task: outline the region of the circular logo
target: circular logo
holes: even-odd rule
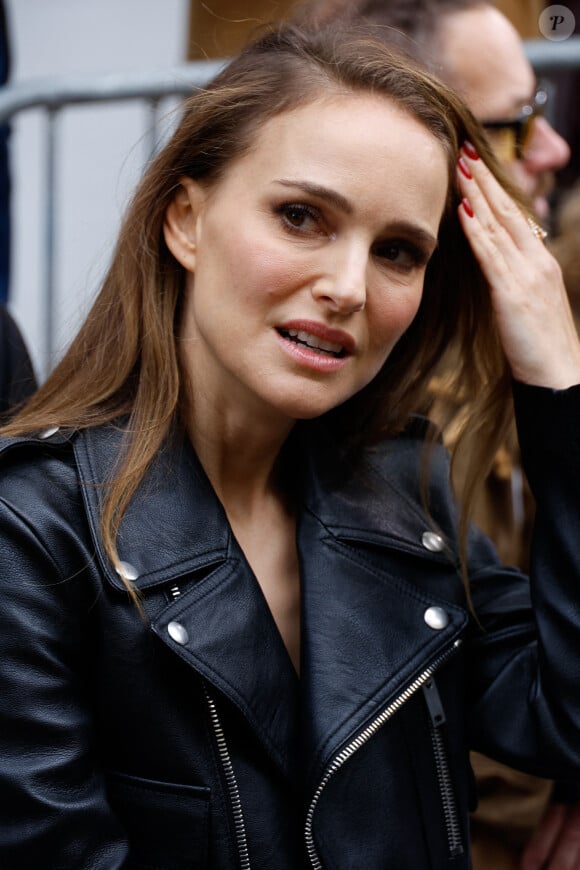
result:
[[[575,27],[575,17],[571,9],[563,5],[552,5],[543,10],[539,18],[539,29],[543,36],[549,40],[554,41],[562,41],[568,38],[573,34]]]

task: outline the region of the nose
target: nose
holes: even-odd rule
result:
[[[531,140],[524,156],[523,162],[529,172],[536,173],[559,170],[567,164],[570,158],[570,147],[566,141],[550,124],[545,118],[537,117],[534,121]]]
[[[327,306],[331,311],[342,314],[349,314],[363,309],[366,305],[368,250],[362,246],[345,245],[342,250],[335,246],[329,254],[329,262],[325,265],[321,274],[312,285],[312,294],[315,300]]]

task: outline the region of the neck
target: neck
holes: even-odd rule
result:
[[[229,514],[250,516],[255,507],[266,498],[280,495],[277,483],[277,462],[281,450],[293,426],[290,421],[279,422],[261,418],[247,419],[231,410],[213,407],[202,409],[203,403],[196,402],[196,407],[190,409],[187,415],[188,434],[200,461],[219,498]]]

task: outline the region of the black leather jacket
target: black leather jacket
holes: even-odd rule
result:
[[[420,493],[420,437],[410,433],[369,455],[366,475],[326,475],[326,458],[313,447],[304,457],[298,535],[302,588],[302,666],[298,680],[258,585],[229,529],[223,510],[190,448],[184,445],[162,452],[124,517],[119,540],[120,555],[140,592],[145,617],[140,616],[104,553],[99,533],[99,502],[121,436],[114,427],[3,441],[0,459],[0,866],[5,870],[62,870],[127,868],[293,870],[304,867],[347,870],[468,868],[469,746],[539,774],[567,779],[580,775],[580,508],[580,386],[563,392],[516,387],[524,460],[539,503],[533,574],[537,626],[532,619],[526,578],[499,565],[488,541],[474,532],[469,557],[473,599],[480,625],[470,616],[458,569],[455,508],[448,492],[446,463],[436,448],[428,520]]]

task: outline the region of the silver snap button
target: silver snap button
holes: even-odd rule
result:
[[[136,580],[139,576],[137,569],[130,563],[126,561],[120,561],[119,565],[116,569],[117,573],[123,578],[127,580],[132,581]]]
[[[443,538],[437,533],[430,531],[425,531],[422,536],[422,545],[428,550],[432,552],[439,552],[443,550],[445,545]]]
[[[176,621],[171,621],[167,626],[168,633],[175,642],[181,645],[187,644],[189,637],[186,628],[180,623]]]
[[[424,614],[424,620],[429,627],[435,630],[442,630],[449,624],[449,617],[447,613],[443,608],[436,606],[432,606],[427,609]]]
[[[54,426],[40,432],[37,436],[41,439],[47,439],[51,437],[58,432],[60,427]]]

